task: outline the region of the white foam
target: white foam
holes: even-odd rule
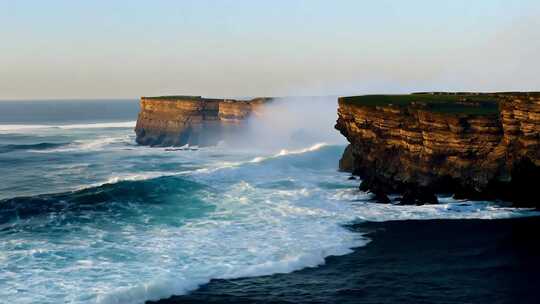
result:
[[[98,187],[109,184],[114,184],[125,181],[140,181],[152,179],[161,177],[178,175],[178,173],[165,172],[161,171],[147,171],[149,172],[133,173],[129,173],[113,175],[104,180],[104,181],[87,185],[80,186],[75,190],[80,190]]]
[[[7,132],[14,131],[12,132],[20,131],[36,129],[50,128],[55,126],[41,125],[33,125],[13,124],[3,124],[1,125],[0,126],[0,132]]]
[[[42,150],[29,150],[29,152],[40,153],[48,153],[71,152],[80,152],[95,151],[102,150],[109,145],[121,143],[128,144],[133,142],[132,136],[128,135],[123,136],[109,137],[100,137],[92,139],[80,140],[76,140],[69,144],[68,145],[57,148]]]
[[[282,156],[298,154],[302,154],[304,153],[316,151],[328,145],[327,143],[317,143],[307,148],[306,148],[295,150],[291,150],[283,149],[275,156]]]
[[[179,256],[176,266],[167,271],[168,275],[158,276],[143,284],[127,288],[118,288],[99,296],[99,303],[142,303],[146,300],[155,300],[175,294],[184,294],[213,279],[226,279],[267,275],[278,273],[287,273],[307,267],[315,267],[324,263],[325,257],[332,255],[343,255],[351,252],[350,248],[365,245],[368,240],[340,226],[334,218],[335,211],[330,204],[328,209],[297,206],[294,202],[298,199],[313,199],[302,190],[280,191],[262,190],[244,181],[231,186],[220,198],[216,211],[207,217],[189,223],[177,231],[169,231],[159,236],[171,241],[153,239],[152,243],[161,244],[159,250],[160,254],[167,257],[162,263]]]
[[[111,128],[132,128],[136,126],[136,121],[128,121],[124,122],[117,122],[101,123],[79,124],[58,125],[30,124],[0,124],[0,132],[5,133],[17,133],[30,131],[34,131],[44,129],[60,129],[64,130],[77,129],[88,129]]]
[[[230,162],[223,162],[212,168],[206,168],[199,171],[200,172],[212,172],[217,170],[237,167],[245,164],[254,163],[259,163],[268,160],[290,155],[301,154],[312,152],[319,150],[329,145],[326,143],[317,143],[313,145],[303,149],[293,150],[281,149],[278,153],[268,156],[259,156],[255,157],[248,161]]]
[[[87,129],[108,128],[131,128],[135,127],[136,123],[136,121],[129,121],[125,122],[120,122],[102,123],[82,124],[60,125],[59,124],[58,128],[65,129]]]
[[[185,196],[181,191],[172,195],[160,194],[163,202],[152,204],[137,204],[127,201],[110,202],[130,211],[126,213],[116,211],[86,211],[81,214],[53,214],[40,220],[53,227],[56,234],[66,228],[60,242],[49,242],[44,238],[28,238],[12,239],[12,243],[0,242],[0,253],[10,253],[0,255],[1,267],[19,265],[24,272],[16,273],[0,272],[0,280],[8,281],[6,288],[0,289],[0,297],[26,302],[119,303],[141,303],[191,291],[215,278],[226,279],[284,273],[323,264],[325,256],[349,254],[352,248],[365,245],[370,241],[361,235],[347,229],[342,225],[362,221],[383,221],[401,219],[465,218],[483,218],[490,219],[534,215],[539,213],[529,210],[498,207],[488,202],[468,202],[443,199],[441,205],[413,206],[398,206],[369,203],[370,195],[357,190],[358,180],[347,180],[348,174],[337,172],[333,165],[326,169],[309,170],[292,165],[294,161],[310,153],[317,153],[328,146],[317,144],[303,149],[237,157],[222,156],[218,161],[209,156],[219,150],[210,150],[171,154],[186,161],[199,160],[205,168],[180,172],[144,172],[120,173],[107,177],[102,183],[115,183],[125,180],[142,180],[168,175],[183,175],[187,178],[208,187]],[[162,149],[137,148],[135,152],[146,156],[165,153]],[[67,227],[62,226],[68,216],[80,216],[80,223],[71,218]],[[71,260],[62,255],[65,251],[78,258]],[[268,186],[285,181],[286,187]],[[13,294],[13,290],[29,290]],[[38,247],[44,252],[34,252]]]
[[[527,216],[538,216],[540,213],[533,209],[519,208],[501,207],[492,202],[475,202],[470,201],[466,202],[461,202],[445,203],[434,205],[408,206],[399,206],[364,202],[354,204],[354,213],[358,220],[374,221],[381,222],[395,220],[416,220],[439,219],[497,219]]]

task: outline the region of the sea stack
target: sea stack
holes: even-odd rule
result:
[[[455,197],[481,200],[488,199],[498,199],[511,202],[517,206],[539,207],[538,188],[540,177],[540,92],[470,93],[450,93],[438,92],[406,95],[370,95],[339,98],[337,128],[351,143],[345,152],[339,167],[361,177],[361,189],[372,191],[380,202],[389,202],[388,194],[399,194],[398,202],[405,204],[437,203],[436,194],[451,194]]]
[[[142,145],[159,146],[176,146],[193,145],[204,146],[215,145],[221,140],[241,129],[251,115],[257,114],[263,104],[269,101],[269,98],[257,98],[246,100],[205,98],[198,96],[161,96],[159,97],[142,97],[140,103],[140,111],[135,130],[137,143]]]

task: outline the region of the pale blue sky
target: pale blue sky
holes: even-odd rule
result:
[[[187,1],[82,1],[0,0],[0,99],[128,97],[162,94],[193,94],[210,96],[303,95],[407,92],[425,90],[540,90],[540,0],[501,1],[497,0],[407,1],[293,1],[216,1],[205,0]]]

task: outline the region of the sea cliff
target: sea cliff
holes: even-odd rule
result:
[[[437,203],[436,194],[451,194],[458,198],[481,199],[499,199],[523,206],[540,206],[540,199],[536,199],[540,176],[540,93],[422,93],[407,95],[371,95],[340,98],[336,128],[351,142],[340,162],[340,168],[362,177],[360,188],[374,193],[377,201],[390,203],[389,194],[399,194],[397,202],[405,204]]]
[[[257,114],[263,104],[271,99],[267,98],[257,98],[249,100],[216,99],[197,96],[163,96],[161,97],[142,97],[140,103],[140,111],[135,129],[137,143],[142,145],[161,146],[182,146],[187,144],[203,146],[214,145],[241,128],[252,114]]]

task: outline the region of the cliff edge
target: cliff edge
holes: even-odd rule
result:
[[[340,169],[360,176],[362,180],[360,189],[372,191],[380,202],[390,202],[387,194],[400,194],[399,202],[405,204],[437,203],[436,194],[442,193],[453,194],[455,198],[484,199],[499,199],[512,202],[520,206],[540,206],[540,199],[536,199],[540,176],[540,93],[532,92],[526,93],[511,92],[507,93],[420,93],[408,95],[372,95],[339,98],[338,117],[336,128],[351,142],[340,163]]]
[[[249,100],[216,99],[197,96],[161,96],[159,97],[142,97],[140,103],[140,111],[135,129],[137,143],[142,145],[159,146],[182,146],[187,144],[203,146],[214,145],[236,131],[240,129],[250,115],[255,114],[265,102],[270,100],[266,98],[257,98]]]

